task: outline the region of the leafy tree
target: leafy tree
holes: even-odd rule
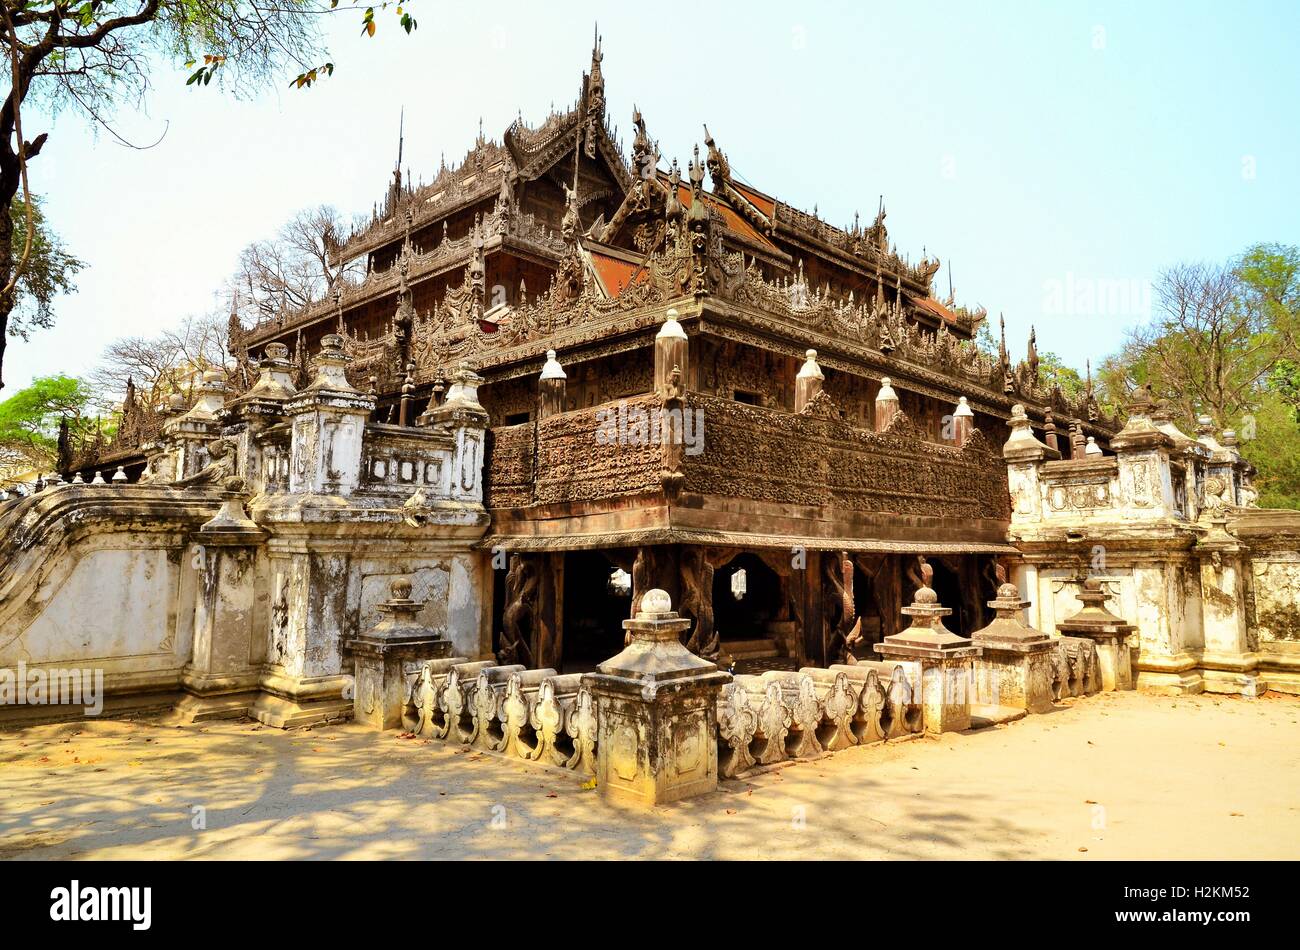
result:
[[[85,266],[82,261],[67,252],[59,237],[48,228],[38,201],[33,195],[31,206],[31,219],[34,230],[26,265],[19,276],[15,290],[15,301],[7,333],[27,339],[33,329],[53,326],[53,301],[58,295],[74,292],[74,277]],[[9,209],[15,245],[27,246],[27,203],[18,198]]]
[[[299,71],[291,85],[302,89],[333,73],[334,63],[323,60],[320,17],[343,10],[362,11],[362,33],[373,36],[376,31],[376,10],[396,12],[401,28],[410,34],[417,24],[404,7],[340,5],[338,0],[283,0],[274,4],[258,0],[0,0],[0,50],[4,55],[9,87],[0,108],[0,219],[0,389],[9,327],[21,293],[19,282],[38,250],[36,212],[28,181],[28,163],[39,155],[49,139],[45,130],[28,141],[23,128],[23,106],[38,101],[49,116],[71,109],[115,134],[107,121],[117,105],[140,102],[148,85],[150,62],[156,56],[183,62],[191,71],[187,84],[201,89],[216,81],[237,93],[253,91],[286,72]],[[13,211],[16,201],[24,213],[25,228],[21,236],[15,228]]]
[[[1101,364],[1099,378],[1102,400],[1121,405],[1135,387],[1150,385],[1155,395],[1168,400],[1178,424],[1191,434],[1200,415],[1209,415],[1220,428],[1235,428],[1243,439],[1243,452],[1258,468],[1262,505],[1300,508],[1300,287],[1300,248],[1260,243],[1229,264],[1180,264],[1164,272],[1155,288],[1158,310],[1151,322],[1131,332],[1121,348]]]
[[[1163,273],[1155,288],[1158,311],[1151,322],[1133,331],[1115,360],[1107,368],[1109,385],[1128,389],[1149,383],[1157,394],[1168,399],[1179,421],[1192,426],[1200,413],[1209,414],[1219,425],[1232,425],[1255,406],[1279,361],[1297,357],[1296,282],[1300,264],[1287,262],[1287,255],[1262,244],[1230,265],[1179,264]]]
[[[66,420],[72,433],[77,434],[89,427],[85,412],[90,402],[90,389],[78,379],[60,375],[35,379],[30,386],[17,392],[0,404],[0,469],[33,468],[53,468],[58,460],[58,437],[61,422]]]
[[[1250,416],[1251,425],[1244,428],[1241,451],[1258,468],[1255,483],[1260,492],[1259,504],[1264,507],[1300,509],[1300,426],[1295,409],[1278,393],[1270,391],[1263,394]]]

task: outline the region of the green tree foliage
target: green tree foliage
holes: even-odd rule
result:
[[[3,56],[0,84],[0,216],[0,389],[3,385],[3,363],[11,322],[23,326],[20,335],[52,318],[48,302],[31,313],[13,318],[24,290],[19,284],[27,269],[39,264],[35,202],[31,199],[27,168],[50,139],[47,130],[28,138],[23,126],[24,107],[35,101],[49,117],[70,109],[116,136],[109,121],[116,106],[139,103],[149,83],[149,67],[158,56],[186,66],[189,86],[202,89],[213,83],[237,93],[250,93],[296,72],[289,85],[305,88],[335,71],[321,42],[321,17],[351,11],[360,15],[363,34],[374,36],[379,12],[391,14],[406,34],[417,26],[408,9],[397,5],[340,5],[339,0],[281,0],[275,4],[244,0],[0,0],[0,52]],[[15,227],[14,207],[22,210],[23,233]],[[69,276],[76,271],[56,269],[49,274]]]
[[[1244,439],[1240,447],[1245,455],[1257,468],[1256,485],[1260,492],[1259,504],[1263,507],[1300,509],[1300,426],[1295,408],[1276,392],[1265,391],[1251,414],[1243,421]]]
[[[1300,508],[1300,300],[1300,248],[1259,243],[1228,264],[1180,264],[1163,273],[1155,289],[1157,312],[1149,323],[1132,331],[1121,348],[1099,367],[1099,387],[1102,401],[1122,405],[1134,388],[1150,384],[1155,395],[1168,401],[1183,431],[1192,432],[1200,415],[1209,415],[1218,428],[1234,428],[1242,437],[1242,452],[1257,466],[1262,505]]]
[[[26,339],[34,328],[49,328],[54,323],[53,304],[58,295],[74,292],[74,276],[83,269],[84,263],[66,250],[59,236],[50,230],[41,211],[39,202],[34,196],[31,211],[33,234],[27,263],[18,279],[15,305],[8,328],[8,333]],[[20,198],[9,208],[15,244],[21,248],[27,244],[27,207]]]
[[[35,379],[30,386],[17,392],[0,404],[0,468],[52,468],[57,460],[60,423],[67,419],[71,434],[77,434],[90,424],[85,415],[91,395],[88,387],[80,380],[60,375]]]

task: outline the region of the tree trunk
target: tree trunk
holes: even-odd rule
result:
[[[11,208],[13,197],[12,192],[6,198],[3,193],[8,188],[0,188],[0,290],[8,284],[11,276],[14,262],[13,231]],[[9,323],[15,300],[15,290],[0,296],[0,390],[4,389],[4,358],[6,354]]]

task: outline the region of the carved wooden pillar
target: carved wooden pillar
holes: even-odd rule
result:
[[[796,376],[795,385],[795,396],[794,411],[801,414],[822,390],[824,379],[824,375],[816,361],[817,351],[809,348],[806,352],[806,360]]]
[[[853,591],[853,564],[844,552],[824,552],[822,560],[822,603],[824,628],[823,643],[827,663],[848,662],[845,653],[852,647],[848,639],[856,618]]]
[[[686,646],[694,654],[707,658],[717,657],[719,643],[714,624],[714,614],[712,598],[715,569],[710,561],[708,549],[693,545],[682,547],[680,560],[681,596],[677,611],[692,620],[693,624]]]
[[[533,666],[538,595],[541,580],[539,558],[531,554],[516,554],[511,556],[505,582],[505,604],[503,611],[501,638],[498,651],[498,661],[504,665],[517,664]]]
[[[543,419],[564,411],[566,403],[566,374],[556,358],[556,350],[547,350],[547,359],[539,378],[539,393],[538,418]]]
[[[538,572],[537,603],[534,615],[532,655],[535,668],[553,667],[559,670],[562,660],[563,613],[562,609],[564,554],[547,552],[538,556]]]
[[[875,399],[875,410],[874,427],[876,432],[882,432],[887,428],[899,411],[899,399],[893,388],[889,377],[884,377],[881,382],[881,388]]]
[[[815,666],[827,666],[825,641],[822,573],[824,557],[835,557],[818,551],[808,551],[806,570],[799,572],[803,595],[802,628],[801,632],[806,663]]]
[[[984,626],[983,618],[986,599],[980,563],[980,555],[969,554],[958,556],[958,579],[961,595],[961,611],[959,632],[964,636],[970,636]]]
[[[874,578],[874,591],[881,617],[881,638],[897,634],[901,628],[901,611],[903,603],[901,558],[897,555],[887,555]]]
[[[667,591],[675,602],[681,602],[681,580],[679,574],[679,561],[677,547],[670,545],[649,545],[638,548],[632,571],[632,596],[630,608],[630,618],[635,618],[639,610],[640,599],[648,590],[659,589]]]

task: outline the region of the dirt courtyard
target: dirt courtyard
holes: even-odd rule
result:
[[[725,783],[717,793],[674,806],[639,812],[608,807],[580,776],[440,743],[374,733],[350,724],[284,732],[245,721],[179,728],[148,721],[95,721],[0,732],[0,858],[230,859],[375,858],[790,858],[1292,859],[1300,857],[1300,698],[1271,695],[1258,701],[1206,696],[1173,698],[1112,692],[992,729],[860,747]]]

